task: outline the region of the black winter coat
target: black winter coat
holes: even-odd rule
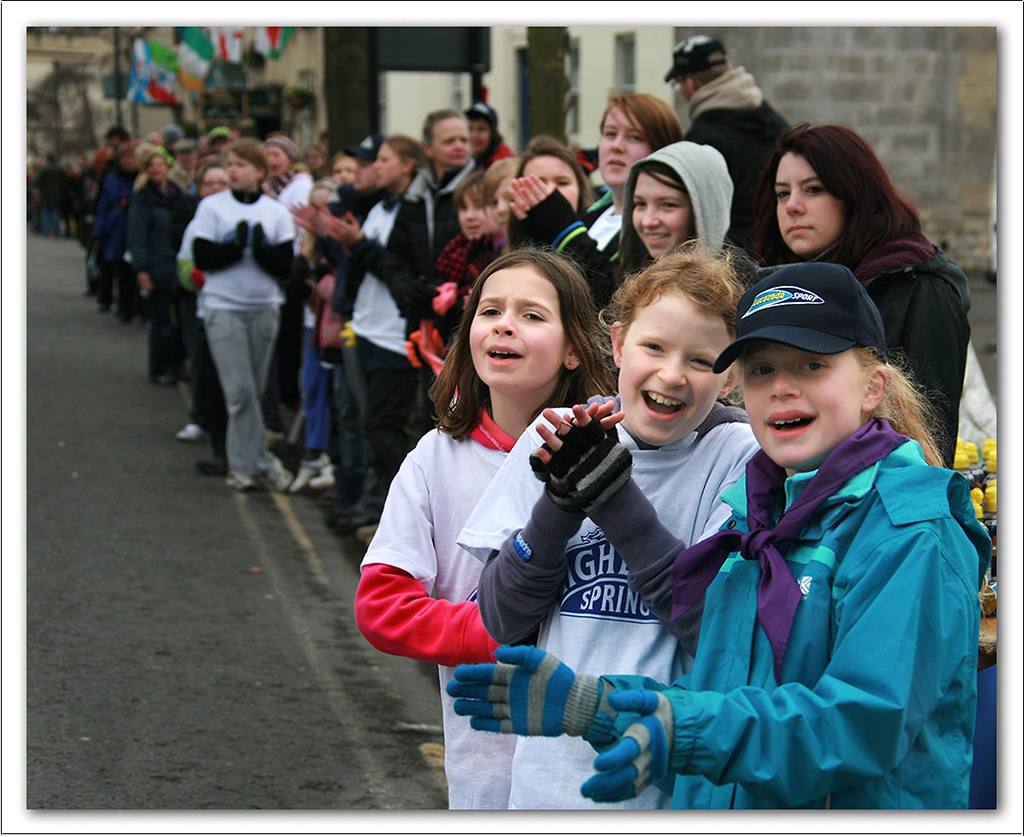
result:
[[[436,260],[447,243],[461,231],[452,195],[461,180],[473,170],[474,164],[472,159],[466,166],[451,175],[436,189],[431,182],[426,171],[421,171],[404,194],[384,255],[381,279],[390,290],[401,309],[411,287],[424,284],[434,286],[438,284]],[[433,317],[433,311],[425,308],[416,315],[426,318]],[[420,327],[417,319],[410,319],[410,331]]]
[[[708,110],[698,115],[684,137],[689,142],[708,145],[719,151],[725,159],[734,188],[734,193],[727,241],[752,253],[754,234],[754,196],[761,174],[764,158],[775,146],[776,138],[789,124],[765,100],[758,108]]]
[[[166,196],[149,182],[134,192],[128,213],[127,242],[132,261],[132,269],[134,273],[148,272],[157,288],[172,290],[177,287],[176,264],[177,249],[173,246],[171,230],[173,213],[181,197],[180,189],[168,182]]]

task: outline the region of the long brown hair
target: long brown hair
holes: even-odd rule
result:
[[[490,276],[504,269],[525,265],[533,268],[551,282],[558,296],[561,320],[566,338],[580,363],[573,369],[561,368],[557,384],[547,406],[566,406],[583,403],[592,395],[613,393],[615,384],[610,368],[607,346],[601,341],[592,294],[580,268],[572,261],[550,250],[523,247],[509,251],[492,262],[477,279],[467,300],[461,324],[450,344],[442,368],[429,393],[435,407],[438,429],[458,439],[467,436],[478,423],[480,410],[490,406],[490,392],[477,373],[472,360],[469,333],[486,282]]]
[[[885,242],[921,232],[920,218],[914,207],[898,193],[882,163],[866,141],[850,128],[833,124],[812,126],[805,122],[790,126],[778,136],[776,146],[766,159],[754,199],[755,229],[755,249],[762,264],[775,265],[802,261],[786,245],[779,229],[775,183],[780,159],[789,152],[804,158],[830,194],[845,204],[845,228],[833,251],[826,257],[828,261],[844,265],[853,270],[872,249]]]

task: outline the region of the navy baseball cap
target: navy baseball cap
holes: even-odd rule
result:
[[[381,145],[383,144],[385,137],[382,133],[375,133],[365,137],[358,146],[347,146],[342,149],[345,154],[352,157],[370,162],[375,161]]]
[[[496,112],[488,105],[482,102],[476,102],[468,109],[464,113],[468,119],[476,118],[485,120],[493,126],[497,128],[498,122],[498,117]]]
[[[877,308],[853,273],[846,266],[820,262],[807,262],[785,266],[774,271],[745,292],[737,309],[737,338],[717,358],[713,367],[715,374],[725,371],[750,341],[763,340],[779,343],[819,354],[836,354],[854,346],[870,347],[884,358],[886,350],[884,328]]]

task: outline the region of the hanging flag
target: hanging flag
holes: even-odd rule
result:
[[[179,77],[186,88],[200,92],[204,87],[204,80],[215,50],[212,42],[201,27],[184,27],[182,33],[177,55]]]
[[[176,105],[178,102],[174,94],[174,83],[177,73],[177,55],[173,49],[153,39],[135,39],[133,47],[133,58],[127,96],[128,100],[148,104]]]
[[[228,63],[241,63],[243,48],[243,29],[236,27],[209,27],[214,45],[216,57]]]
[[[267,58],[278,59],[286,46],[294,27],[255,27],[254,42],[255,51]]]

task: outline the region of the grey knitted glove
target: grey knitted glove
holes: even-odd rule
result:
[[[455,698],[454,709],[457,714],[470,717],[470,725],[477,730],[535,736],[585,735],[594,719],[607,684],[595,676],[575,673],[554,656],[532,646],[501,646],[495,652],[496,664],[462,664],[456,668],[453,679],[446,686],[447,693]]]

